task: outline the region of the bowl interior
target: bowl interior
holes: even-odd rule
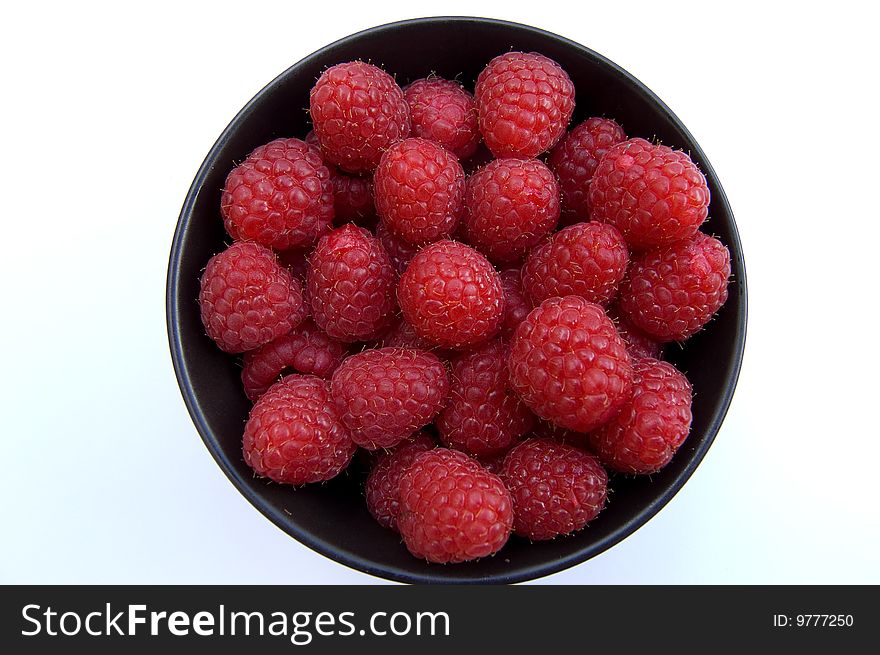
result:
[[[363,32],[334,43],[290,68],[259,93],[230,124],[206,159],[184,205],[173,246],[169,270],[168,317],[172,354],[185,401],[209,450],[239,490],[270,519],[294,537],[326,555],[364,571],[397,580],[431,582],[513,582],[557,571],[601,552],[638,528],[674,495],[705,454],[723,419],[738,375],[745,335],[745,279],[740,246],[730,208],[712,169],[695,141],[672,113],[634,78],[590,50],[560,37],[525,26],[483,19],[437,18],[391,24]],[[609,506],[588,528],[573,536],[535,544],[514,537],[498,555],[475,562],[451,566],[429,565],[410,556],[396,533],[379,527],[367,513],[361,490],[364,472],[356,466],[330,483],[295,490],[255,478],[241,457],[241,436],[250,405],[241,389],[239,362],[218,350],[205,334],[197,306],[199,276],[208,259],[230,242],[219,216],[219,200],[226,173],[256,146],[278,137],[303,136],[310,129],[307,113],[309,89],[326,66],[354,59],[370,61],[393,73],[401,85],[431,73],[461,81],[471,89],[479,71],[492,57],[509,50],[537,51],[558,61],[573,79],[578,93],[574,122],[595,114],[615,118],[629,135],[653,138],[689,152],[707,176],[712,196],[709,220],[702,229],[719,237],[733,252],[733,275],[729,300],[712,323],[683,347],[669,346],[669,359],[689,376],[695,390],[692,434],[668,467],[649,478],[613,477]]]

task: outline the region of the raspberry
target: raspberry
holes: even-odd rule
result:
[[[509,362],[511,386],[537,415],[562,427],[581,432],[587,432],[610,420],[626,401],[631,391],[632,366],[623,342],[618,335],[613,323],[605,314],[601,307],[578,296],[547,299],[529,314],[514,334]]]
[[[412,245],[402,239],[391,233],[381,220],[376,227],[376,236],[380,241],[388,254],[393,266],[398,274],[402,274],[411,260],[421,247]]]
[[[533,541],[547,540],[582,529],[601,512],[605,504],[607,492],[607,474],[596,457],[576,448],[547,439],[528,439],[513,448],[505,457],[501,476],[511,494],[514,505],[514,532]]]
[[[329,168],[324,165],[318,149],[298,139],[275,140],[254,150],[247,159],[228,174],[221,197],[221,212],[227,232],[237,241],[255,241],[263,245],[281,250],[313,243],[329,226],[333,218],[333,194]]]
[[[513,522],[512,498],[500,478],[481,467],[477,462],[458,451],[441,448],[436,448],[417,455],[400,480],[398,495],[398,526],[407,548],[416,557],[439,563],[469,561],[490,555],[501,549],[508,540]]]
[[[280,265],[272,251],[256,243],[238,242],[210,259],[201,278],[199,300],[202,321],[210,338],[225,352],[238,353],[251,350],[289,332],[305,319],[306,313],[301,285],[289,272]]]
[[[331,385],[333,396],[342,418],[356,443],[370,450],[392,447],[429,423],[441,409],[449,394],[449,382],[445,368],[439,359],[431,353],[413,349],[383,348],[364,351],[346,359],[333,375]]]
[[[613,226],[601,223],[578,223],[561,230],[530,253],[522,270],[523,288],[533,304],[538,304],[544,300],[555,296],[577,295],[597,304],[605,304],[615,295],[624,276],[629,262],[629,254],[624,240],[619,231]]]
[[[509,339],[517,327],[533,308],[526,298],[522,287],[521,272],[517,267],[501,271],[500,275],[504,298],[504,315],[501,334],[505,339]]]
[[[592,449],[607,467],[616,471],[633,474],[646,474],[658,471],[667,464],[688,436],[692,418],[691,408],[692,390],[687,378],[670,364],[649,358],[635,361],[633,379],[633,395],[617,416],[608,423],[592,433],[589,438]]]
[[[493,474],[500,476],[503,467],[503,463],[507,452],[502,452],[501,454],[477,459],[477,461],[484,469]]]
[[[402,91],[391,76],[375,66],[359,61],[337,64],[325,71],[310,91],[310,112],[316,137],[327,160],[348,172],[356,173],[372,171],[378,164],[384,150],[410,135],[410,114]]]
[[[611,223],[619,229],[632,249],[639,250],[672,243],[691,237],[707,217],[710,195],[705,178],[686,153],[661,145],[655,145],[643,139],[634,138],[611,147],[602,159],[589,186],[590,218],[595,221]]]
[[[522,259],[529,249],[554,229],[558,221],[560,211],[558,186],[552,173],[540,160],[497,159],[472,175],[467,182],[464,222],[467,241],[483,252],[493,261],[507,263]]]
[[[243,363],[242,380],[246,395],[252,401],[256,401],[269,387],[286,373],[293,371],[328,379],[346,356],[346,345],[332,339],[316,327],[311,321],[307,320],[291,332],[245,354]]]
[[[573,113],[575,98],[575,88],[566,72],[555,61],[536,53],[508,52],[491,60],[477,78],[475,96],[480,129],[487,145],[495,157],[517,157],[532,158],[549,149],[562,137]]]
[[[333,190],[335,219],[336,224],[341,225],[351,221],[359,225],[367,226],[373,223],[377,217],[373,196],[373,186],[372,179],[368,177],[358,177],[341,172],[334,167],[330,167]]]
[[[728,294],[727,286],[731,271],[729,250],[719,240],[698,232],[694,237],[673,245],[648,251],[635,258],[621,287],[619,303],[621,311],[640,330],[662,342],[683,341],[699,331],[725,302]]]
[[[663,351],[663,345],[649,336],[636,327],[623,315],[615,303],[606,310],[607,315],[613,320],[622,339],[632,359],[646,357],[660,359]]]
[[[434,441],[425,433],[420,430],[410,439],[397,446],[392,452],[381,455],[373,467],[366,481],[365,488],[366,503],[370,514],[384,527],[397,530],[398,494],[400,480],[417,455],[435,447]]]
[[[396,275],[390,261],[380,242],[364,229],[348,224],[321,238],[312,256],[307,279],[308,294],[315,323],[332,338],[349,342],[368,338],[390,323],[395,308],[394,287]]]
[[[280,483],[296,485],[329,480],[345,469],[356,451],[356,446],[342,423],[330,396],[328,381],[307,375],[289,375],[274,385],[254,404],[245,427],[243,449],[245,462],[259,474]]]
[[[557,177],[561,193],[562,223],[568,225],[589,220],[590,210],[588,193],[590,182],[601,159],[610,147],[625,140],[626,136],[622,128],[614,120],[596,117],[592,117],[577,125],[553,148],[547,161],[548,165]]]
[[[436,143],[418,138],[410,138],[390,147],[383,155],[374,176],[374,191],[377,210],[382,221],[391,232],[409,243],[417,245],[428,243],[449,236],[455,229],[461,217],[465,186],[464,172],[456,158]]]
[[[478,344],[491,338],[499,331],[504,313],[504,300],[500,277],[490,263],[477,251],[459,242],[444,240],[425,247],[416,254],[399,281],[398,298],[403,315],[419,335],[442,346],[457,349]]]
[[[414,81],[404,89],[404,95],[411,112],[413,136],[437,142],[461,160],[473,155],[481,139],[478,127],[476,109],[473,96],[456,82],[434,77]]]
[[[507,353],[501,341],[496,339],[472,351],[460,354],[451,361],[451,390],[449,400],[435,422],[442,441],[446,446],[460,450],[474,457],[486,457],[504,452],[531,430],[534,424],[534,416],[508,387]]]

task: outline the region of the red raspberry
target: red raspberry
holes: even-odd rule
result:
[[[525,318],[533,307],[526,298],[522,287],[521,272],[517,267],[501,271],[500,275],[503,291],[505,308],[501,334],[505,339],[509,339],[517,327]]]
[[[359,225],[368,226],[374,222],[377,216],[373,196],[373,186],[372,179],[368,177],[358,177],[341,172],[334,167],[330,167],[334,201],[335,223],[341,225],[351,221]]]
[[[515,447],[506,455],[501,476],[511,494],[514,505],[514,532],[533,541],[548,540],[580,530],[598,515],[604,507],[607,493],[607,474],[596,457],[577,448],[547,439],[528,439]]]
[[[575,101],[575,88],[567,73],[553,60],[536,53],[508,52],[491,60],[477,78],[475,94],[480,129],[488,147],[496,157],[517,157],[532,158],[549,149],[562,137],[573,113]]]
[[[554,174],[538,160],[498,159],[479,170],[468,179],[465,200],[464,226],[467,240],[487,255],[493,261],[505,263],[520,260],[528,250],[556,227],[560,214],[559,193]]]
[[[390,323],[395,308],[394,289],[396,275],[389,259],[380,242],[366,230],[350,224],[332,231],[320,240],[312,256],[307,279],[308,294],[315,323],[332,338],[349,342],[369,338]]]
[[[590,216],[592,220],[614,224],[621,232],[631,248],[637,250],[673,243],[691,237],[707,218],[710,193],[704,176],[686,153],[661,145],[654,145],[643,139],[635,138],[616,145],[609,149],[599,164],[589,187]]]
[[[456,82],[434,77],[414,81],[403,90],[411,112],[413,136],[424,138],[438,143],[461,160],[473,155],[481,139],[477,122],[477,114],[473,96]]]
[[[499,331],[504,313],[504,300],[500,277],[490,263],[477,251],[459,242],[444,240],[427,246],[417,253],[401,277],[398,289],[398,298],[403,315],[419,335],[445,347],[458,349],[491,339]]]
[[[636,327],[623,315],[615,303],[606,310],[607,315],[614,321],[620,336],[623,340],[632,359],[644,357],[649,357],[660,360],[663,350],[663,345],[649,336]]]
[[[725,302],[728,294],[727,286],[731,271],[729,250],[719,240],[698,232],[694,237],[673,245],[648,251],[635,258],[621,287],[619,305],[623,313],[639,329],[662,342],[683,341],[699,331]]]
[[[392,146],[384,153],[374,176],[374,191],[377,210],[382,221],[391,232],[411,244],[424,244],[449,236],[455,229],[461,217],[465,186],[465,176],[462,168],[455,157],[434,142],[412,137]]]
[[[441,409],[449,394],[449,382],[445,367],[433,353],[413,349],[383,348],[363,351],[346,359],[333,375],[331,384],[333,396],[344,422],[356,443],[370,450],[392,447],[429,423]]]
[[[484,469],[493,474],[500,476],[503,467],[503,463],[507,452],[502,452],[501,454],[477,459],[477,461]]]
[[[395,143],[410,136],[410,114],[402,91],[391,76],[375,66],[359,61],[337,64],[325,71],[310,92],[310,111],[315,133],[326,159],[346,171],[355,173],[372,171],[378,164],[383,151]]]
[[[610,420],[626,401],[631,392],[632,366],[624,345],[611,321],[600,306],[589,302],[578,296],[547,299],[529,314],[514,334],[509,362],[511,386],[537,415],[562,427],[581,432],[587,432]]]
[[[356,451],[356,447],[340,418],[332,401],[327,381],[309,375],[290,375],[274,385],[258,400],[251,410],[244,432],[243,449],[245,462],[259,474],[280,483],[296,485],[329,480],[345,469]]]
[[[210,259],[201,278],[199,300],[202,321],[209,335],[224,352],[237,353],[251,350],[289,332],[305,319],[306,314],[301,285],[289,272],[280,265],[272,251],[256,243],[238,242]]]
[[[667,464],[688,436],[692,419],[691,407],[692,390],[687,378],[670,364],[649,358],[644,358],[634,362],[633,395],[616,417],[590,435],[590,445],[607,467],[616,471],[633,474],[646,474],[658,471]]]
[[[253,351],[246,353],[243,361],[242,380],[245,392],[250,401],[255,401],[275,382],[284,374],[293,371],[328,379],[346,356],[346,345],[332,339],[316,327],[311,321],[307,320],[294,330]]]
[[[625,274],[629,261],[629,255],[625,241],[615,226],[601,223],[579,223],[563,229],[542,244],[531,251],[522,270],[523,288],[533,304],[537,305],[544,300],[555,296],[577,295],[597,304],[605,304],[614,297]]]
[[[512,498],[500,478],[484,469],[475,461],[459,451],[436,448],[417,455],[400,480],[399,493],[398,526],[408,549],[416,557],[439,563],[469,561],[490,555],[501,549],[508,540],[513,522]]]
[[[380,241],[384,247],[394,267],[398,274],[402,274],[415,254],[419,251],[420,247],[410,244],[402,239],[391,233],[381,220],[376,226],[376,236]]]
[[[410,439],[397,446],[392,452],[381,455],[373,467],[366,481],[365,488],[366,503],[370,514],[384,527],[397,530],[398,494],[400,479],[418,454],[434,448],[434,442],[425,432],[419,431]]]
[[[590,182],[601,159],[610,147],[625,140],[626,136],[622,128],[614,120],[596,117],[592,117],[577,125],[553,148],[547,161],[548,165],[557,177],[561,193],[561,201],[562,209],[561,222],[567,225],[589,220],[590,212],[588,193]]]
[[[228,174],[221,198],[221,212],[226,230],[237,241],[252,241],[281,250],[312,243],[328,228],[333,218],[333,191],[329,170],[324,164],[318,149],[298,139],[289,138],[275,140],[254,150],[243,163]]]
[[[448,447],[457,449],[475,457],[486,457],[504,452],[531,430],[534,424],[534,416],[508,387],[507,351],[499,338],[472,351],[458,355],[451,362],[451,390],[449,400],[435,422],[442,442]]]

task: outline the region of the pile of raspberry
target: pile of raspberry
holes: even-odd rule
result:
[[[430,76],[401,88],[392,76],[374,65],[356,60],[326,69],[309,93],[312,133],[262,144],[228,174],[219,207],[232,245],[209,260],[201,278],[200,309],[207,333],[224,352],[243,355],[242,390],[253,403],[243,434],[243,459],[258,475],[292,487],[326,481],[346,471],[360,448],[372,466],[363,489],[367,509],[383,527],[398,531],[412,555],[433,562],[460,562],[493,555],[515,534],[534,542],[579,532],[607,505],[609,476],[653,474],[667,465],[690,433],[692,388],[684,374],[662,359],[664,344],[684,341],[704,327],[726,300],[731,256],[722,242],[698,230],[707,217],[710,196],[705,177],[686,153],[640,138],[630,138],[612,118],[591,117],[569,128],[575,106],[575,86],[559,64],[537,53],[508,52],[490,61],[478,76],[473,93],[457,82]]]

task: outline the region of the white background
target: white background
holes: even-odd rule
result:
[[[202,159],[229,120],[261,87],[297,60],[339,37],[383,22],[438,13],[484,15],[533,24],[583,43],[628,69],[664,99],[701,143],[729,195],[743,239],[749,280],[749,331],[744,368],[728,418],[707,458],[680,494],[648,525],[605,554],[542,583],[878,583],[880,431],[878,425],[877,253],[880,157],[875,96],[879,58],[874,20],[856,3],[806,3],[528,2],[238,2],[203,3],[8,5],[0,29],[2,77],[0,184],[0,312],[2,439],[0,486],[0,582],[377,583],[304,548],[268,522],[227,481],[198,438],[178,391],[167,347],[164,306],[166,260],[181,203]]]

